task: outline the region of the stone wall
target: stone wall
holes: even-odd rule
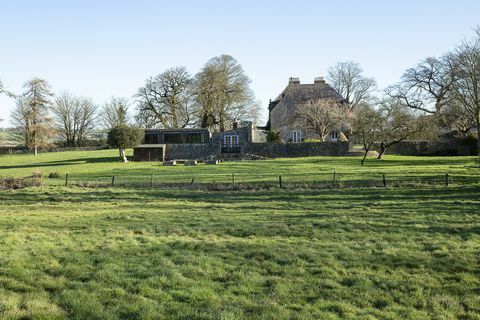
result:
[[[197,144],[170,144],[166,145],[165,160],[207,160],[220,153],[220,145],[211,143],[201,143]]]
[[[394,145],[387,149],[387,154],[407,155],[416,156],[465,156],[476,155],[476,141],[468,141],[464,139],[453,139],[451,140],[429,141],[403,141]]]
[[[288,157],[323,156],[340,156],[347,155],[349,150],[349,142],[319,142],[317,143],[300,143],[296,144],[292,143],[287,144],[265,143],[245,143],[242,147],[242,153],[252,154],[269,158]],[[166,149],[165,160],[206,160],[221,155],[221,144],[210,143],[212,144],[170,144],[166,145]]]
[[[246,146],[245,152],[248,153],[270,158],[287,157],[323,156],[343,156],[348,154],[349,150],[349,142],[320,142],[316,143],[290,143],[286,144],[268,143],[257,144],[253,143]]]

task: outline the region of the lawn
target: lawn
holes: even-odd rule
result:
[[[347,183],[351,181],[366,185],[382,185],[382,174],[386,175],[387,182],[400,181],[409,181],[443,184],[447,172],[451,183],[466,184],[480,183],[480,171],[475,157],[422,157],[386,156],[384,160],[369,159],[364,166],[360,166],[360,157],[315,157],[258,161],[224,162],[217,166],[205,165],[190,167],[181,165],[176,167],[165,167],[156,162],[130,162],[126,164],[118,162],[118,150],[101,150],[97,151],[44,153],[35,157],[31,154],[0,156],[0,176],[28,176],[37,171],[41,171],[46,178],[50,173],[58,173],[60,178],[43,180],[48,185],[64,185],[64,174],[69,174],[69,182],[89,181],[100,183],[107,183],[111,181],[112,176],[116,176],[116,183],[141,182],[149,184],[154,173],[154,183],[180,183],[189,184],[193,178],[196,183],[227,183],[232,181],[232,174],[235,174],[235,183],[252,183],[267,182],[276,184],[281,174],[284,184],[293,183],[332,182],[334,170],[337,184]]]
[[[213,175],[228,175],[232,167],[240,176],[251,177],[302,172],[307,180],[312,173],[338,171],[361,177],[386,171],[389,175],[414,173],[424,177],[450,172],[454,176],[462,174],[469,178],[465,184],[454,183],[447,188],[440,185],[411,188],[406,187],[305,190],[265,190],[208,192],[197,190],[170,190],[122,188],[88,188],[49,186],[10,191],[0,191],[0,319],[353,319],[480,319],[480,186],[473,158],[426,158],[388,157],[383,161],[371,160],[362,168],[356,158],[315,158],[223,163],[218,166],[179,167],[167,168],[151,163],[117,163],[112,151],[43,154],[35,159],[28,155],[0,157],[1,175],[22,176],[37,170],[77,175],[146,174],[153,171],[182,179],[196,170],[209,179]]]

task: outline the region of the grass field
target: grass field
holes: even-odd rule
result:
[[[31,154],[0,156],[0,176],[28,176],[37,171],[42,171],[45,178],[50,173],[59,173],[60,177],[56,179],[43,179],[47,185],[64,185],[64,174],[69,173],[69,182],[88,181],[102,183],[108,183],[115,174],[117,184],[132,182],[150,182],[153,173],[155,183],[189,183],[193,177],[196,183],[229,183],[234,173],[236,183],[252,183],[267,182],[276,183],[280,174],[284,183],[331,182],[334,170],[336,173],[336,183],[341,184],[351,181],[366,185],[382,183],[382,174],[385,174],[388,181],[411,181],[444,184],[445,174],[449,173],[451,182],[463,185],[480,183],[480,171],[475,157],[421,157],[387,156],[382,160],[370,159],[361,167],[359,157],[315,157],[291,159],[278,159],[262,161],[225,162],[217,166],[200,165],[193,167],[180,166],[174,167],[164,167],[158,162],[132,162],[125,164],[118,162],[118,150],[102,150],[97,151],[50,153],[44,153],[35,157]]]
[[[417,174],[426,178],[449,171],[454,176],[463,174],[467,183],[416,188],[368,188],[325,190],[273,190],[215,192],[121,188],[86,188],[50,186],[11,191],[0,191],[0,319],[386,319],[480,319],[480,186],[473,158],[422,158],[388,157],[383,161],[370,161],[362,168],[356,158],[316,158],[227,163],[211,166],[165,168],[153,163],[116,163],[113,151],[43,154],[33,161],[29,155],[0,157],[0,175],[22,176],[38,170],[89,176],[148,174],[153,170],[169,177],[187,178],[197,169],[204,176],[228,174],[233,167],[240,176],[255,178],[258,171],[263,175],[287,174],[293,171],[307,179],[315,172],[345,171],[359,178],[372,174]]]

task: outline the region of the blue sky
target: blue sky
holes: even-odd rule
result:
[[[74,94],[90,96],[100,105],[111,96],[132,97],[147,77],[157,74],[172,66],[186,66],[192,74],[196,73],[209,58],[222,54],[230,54],[239,61],[252,81],[252,88],[266,110],[269,98],[275,98],[285,86],[290,76],[300,77],[302,82],[311,83],[315,76],[325,75],[329,67],[338,61],[353,60],[360,63],[368,76],[374,77],[383,88],[397,81],[405,69],[412,66],[424,57],[443,54],[465,38],[472,35],[472,28],[480,23],[480,1],[471,0],[443,1],[353,1],[259,1],[215,1],[211,0],[197,1],[123,1],[97,0],[43,1],[0,0],[0,78],[11,91],[19,92],[23,83],[33,76],[48,79],[56,93],[68,89]],[[0,99],[0,118],[6,119],[0,126],[7,126],[10,112],[15,102],[3,95]]]

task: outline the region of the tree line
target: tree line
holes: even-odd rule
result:
[[[183,67],[173,67],[157,75],[149,77],[133,97],[133,101],[123,97],[113,97],[101,106],[97,105],[90,97],[77,96],[67,91],[55,95],[47,80],[38,78],[29,79],[23,86],[23,92],[16,94],[7,91],[0,81],[0,92],[16,99],[16,106],[11,115],[11,119],[25,146],[37,153],[39,148],[49,145],[54,138],[64,146],[77,147],[84,145],[91,134],[99,129],[109,131],[117,127],[132,125],[151,128],[171,128],[200,127],[223,131],[230,127],[234,121],[258,121],[260,104],[256,101],[250,86],[250,80],[239,63],[229,54],[211,58],[194,77]],[[135,104],[134,116],[130,117],[130,108]]]
[[[399,82],[381,91],[377,90],[376,81],[363,75],[363,71],[359,64],[353,61],[341,62],[330,68],[328,74],[328,83],[346,100],[340,101],[333,99],[318,99],[306,102],[298,110],[296,119],[302,123],[306,129],[316,132],[323,141],[335,128],[348,123],[348,130],[363,146],[365,153],[362,161],[362,165],[369,151],[376,149],[380,152],[378,156],[380,160],[390,146],[408,139],[431,139],[445,134],[464,137],[475,130],[477,138],[477,149],[480,155],[480,27],[476,27],[473,38],[464,41],[449,52],[439,57],[427,57],[413,67],[406,70]]]
[[[323,141],[334,130],[340,126],[363,145],[365,156],[374,148],[378,149],[380,159],[391,145],[410,139],[429,139],[445,133],[465,136],[475,129],[477,137],[477,149],[480,149],[480,27],[476,27],[473,38],[465,40],[441,57],[428,57],[405,71],[399,82],[383,90],[378,90],[375,79],[364,76],[361,65],[352,61],[341,62],[328,69],[327,82],[343,97],[342,101],[331,99],[317,99],[305,102],[299,109],[294,118],[307,129],[316,133]],[[80,146],[85,142],[89,134],[100,127],[107,130],[134,123],[140,127],[161,128],[203,127],[224,132],[235,121],[247,120],[257,123],[260,112],[260,104],[256,102],[250,86],[250,80],[239,63],[232,56],[223,55],[210,59],[196,75],[192,75],[183,67],[175,67],[148,78],[135,94],[136,112],[133,118],[129,117],[129,109],[132,103],[129,99],[115,97],[100,107],[87,97],[78,97],[66,91],[54,96],[47,80],[35,78],[26,82],[22,93],[17,95],[7,91],[0,81],[0,92],[16,99],[17,105],[12,115],[13,123],[21,133],[26,146],[35,151],[49,141],[53,135],[59,136],[66,146]],[[274,132],[269,137],[279,138]]]

